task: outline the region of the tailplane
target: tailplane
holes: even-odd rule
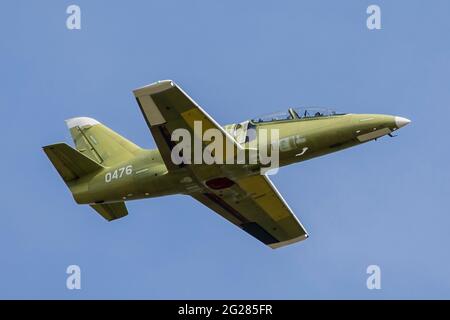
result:
[[[121,202],[112,203],[106,204],[99,204],[91,205],[91,207],[95,210],[104,218],[109,221],[115,220],[123,217],[127,215],[128,213],[127,209],[124,202],[123,201]]]
[[[42,148],[60,175],[66,183],[70,183],[71,181],[75,180],[104,168],[102,165],[85,156],[80,152],[72,148],[68,145],[64,143],[59,143],[51,145],[45,146]]]

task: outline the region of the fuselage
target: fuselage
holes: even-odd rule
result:
[[[236,124],[224,126],[226,131],[240,141],[243,148],[248,150],[258,148],[256,142],[264,129],[268,131],[277,130],[279,138],[279,167],[314,158],[367,142],[392,133],[409,122],[407,119],[388,115],[366,114],[343,114],[319,115],[309,117],[295,117],[273,121],[246,121],[243,129],[241,124]],[[79,203],[104,203],[155,197],[172,194],[189,194],[208,187],[204,182],[193,179],[187,166],[179,169],[168,171],[158,150],[151,150],[141,149],[135,157],[91,175],[85,176],[73,186],[72,190],[75,200]],[[261,163],[223,164],[221,168],[226,176],[231,179],[251,175],[260,174]],[[270,144],[266,148],[273,148]]]

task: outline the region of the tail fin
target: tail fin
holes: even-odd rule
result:
[[[80,152],[63,143],[59,143],[51,145],[45,146],[42,148],[54,166],[69,188],[76,199],[76,195],[78,191],[87,189],[86,183],[80,183],[76,180],[91,173],[104,169],[102,165],[87,157]],[[92,208],[109,221],[121,218],[127,215],[128,212],[124,202],[118,202],[116,203],[91,205]]]
[[[58,172],[66,183],[84,176],[88,174],[104,168],[103,166],[87,157],[78,151],[72,148],[68,145],[64,143],[59,143],[57,144],[49,145],[43,147],[44,151]]]
[[[105,166],[109,166],[124,161],[133,157],[142,149],[136,145],[94,119],[86,117],[79,117],[66,120],[67,125],[76,146],[76,149],[87,157],[96,162]]]

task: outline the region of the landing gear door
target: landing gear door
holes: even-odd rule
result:
[[[246,141],[247,132],[249,121],[246,121],[235,125],[234,132],[234,137],[239,144],[244,144]]]

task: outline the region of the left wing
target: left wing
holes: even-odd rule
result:
[[[258,175],[238,179],[235,185],[217,192],[211,191],[191,194],[194,198],[202,203],[265,244],[274,249],[281,247],[306,239],[308,236],[307,232],[267,176]]]

